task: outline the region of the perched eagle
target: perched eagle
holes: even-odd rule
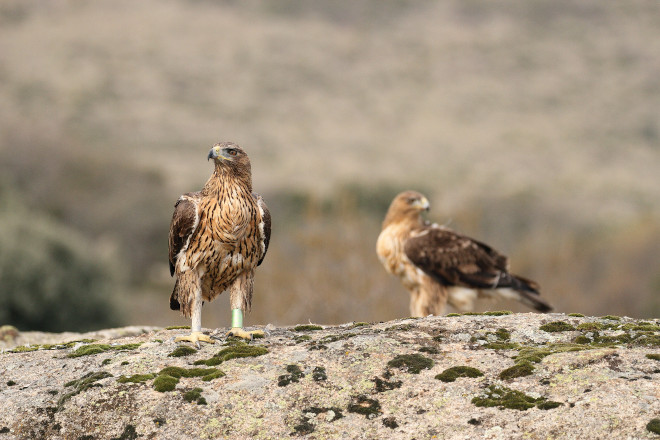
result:
[[[538,283],[508,272],[508,259],[486,244],[456,233],[448,228],[422,220],[421,212],[429,210],[429,201],[421,194],[414,191],[406,191],[396,196],[389,207],[377,243],[377,255],[388,272],[399,277],[411,294],[410,311],[412,316],[442,315],[447,302],[460,311],[470,311],[477,298],[498,298],[515,299],[541,312],[548,312],[553,308],[540,297]]]
[[[207,159],[214,159],[215,170],[201,191],[183,194],[176,202],[169,233],[169,262],[171,275],[176,275],[176,280],[170,300],[170,309],[181,311],[185,317],[192,317],[191,336],[177,337],[176,341],[189,341],[199,346],[199,341],[214,343],[211,338],[201,333],[201,314],[203,301],[210,301],[229,288],[232,313],[232,329],[228,334],[248,339],[263,332],[247,332],[242,329],[243,313],[250,310],[255,269],[263,260],[267,252],[271,229],[271,219],[269,211],[262,197],[252,191],[251,168],[249,159],[244,150],[234,143],[224,142],[212,146]]]

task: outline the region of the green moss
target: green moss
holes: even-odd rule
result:
[[[154,379],[153,386],[154,390],[161,392],[166,392],[173,391],[178,383],[179,382],[179,378],[164,374],[161,374]]]
[[[660,326],[646,322],[642,323],[639,323],[627,323],[619,327],[623,330],[630,331],[660,332]]]
[[[40,346],[38,345],[32,345],[28,346],[18,346],[8,352],[17,353],[28,352],[35,351],[39,350]]]
[[[506,380],[526,376],[533,374],[535,368],[531,363],[527,362],[521,362],[515,364],[515,365],[504,370],[499,374],[499,379]]]
[[[481,377],[485,374],[479,370],[475,368],[467,366],[456,366],[444,370],[443,372],[435,376],[435,378],[444,382],[454,382],[458,378],[464,377],[467,378],[472,378]]]
[[[104,359],[101,364],[103,366],[107,365],[111,363],[111,359],[109,358],[105,359]]]
[[[545,357],[557,353],[586,350],[590,347],[577,344],[559,343],[557,344],[549,344],[545,346],[533,347],[524,347],[519,350],[519,354],[515,357],[516,363],[523,363],[527,362],[532,363],[539,363]]]
[[[566,322],[562,321],[554,321],[540,326],[540,330],[548,332],[559,332],[570,331],[577,330],[574,326]]]
[[[483,313],[483,315],[488,316],[501,316],[510,315],[514,312],[508,311],[487,311]]]
[[[192,327],[188,326],[168,326],[170,327],[165,327],[165,330],[172,330],[185,329],[189,329]]]
[[[520,349],[520,344],[516,343],[506,342],[491,342],[486,344],[485,343],[482,347],[487,349],[502,350]]]
[[[612,315],[605,315],[607,316],[602,316],[601,319],[605,319],[619,321],[622,319],[618,316]]]
[[[500,328],[496,330],[495,334],[497,338],[501,341],[506,341],[510,340],[511,335],[510,331],[504,328]]]
[[[325,368],[320,366],[316,366],[318,367],[315,367],[312,373],[312,379],[315,381],[325,381],[327,380],[327,376]]]
[[[195,388],[193,389],[188,391],[183,394],[183,397],[185,401],[190,402],[190,403],[195,402],[199,405],[206,405],[207,403],[204,397],[200,396],[203,390],[200,388]]]
[[[312,340],[312,337],[308,335],[299,335],[293,338],[296,344]]]
[[[168,357],[181,357],[186,356],[197,353],[197,350],[189,346],[186,346],[183,345],[179,346],[174,350],[170,353],[169,352]]]
[[[256,357],[264,355],[268,353],[268,349],[264,346],[254,346],[250,345],[242,346],[238,345],[231,347],[225,348],[221,350],[214,356],[220,359],[224,362],[235,358]]]
[[[458,313],[450,313],[446,315],[444,316],[446,317],[457,317],[462,316]]]
[[[131,344],[118,345],[100,344],[93,344],[85,345],[80,347],[76,350],[68,355],[67,357],[74,358],[96,354],[104,352],[111,350],[132,350],[137,348],[143,343],[135,343]]]
[[[291,382],[297,383],[304,375],[304,374],[298,365],[287,365],[286,370],[289,373],[278,377],[278,386],[288,386]]]
[[[660,434],[660,418],[655,418],[651,420],[650,420],[646,426],[647,430],[656,434]]]
[[[64,403],[72,397],[92,387],[97,387],[102,385],[96,383],[97,381],[109,377],[113,377],[110,373],[103,371],[91,372],[83,376],[79,379],[66,383],[64,387],[73,387],[73,390],[61,396],[58,402],[58,409],[61,408]]]
[[[440,352],[436,347],[430,346],[422,346],[424,347],[420,347],[418,351],[423,353],[434,354],[439,354]]]
[[[320,344],[325,344],[335,342],[342,340],[345,340],[353,337],[357,335],[356,333],[346,333],[344,334],[328,335],[321,338],[318,342]]]
[[[352,328],[354,328],[363,326],[367,326],[370,324],[366,322],[354,322],[351,327]]]
[[[8,386],[12,386],[16,385],[16,382],[12,380],[10,380],[6,382],[7,387]]]
[[[535,407],[546,410],[554,408],[563,404],[557,402],[549,401],[544,398],[534,398],[516,390],[501,386],[495,385],[490,385],[486,390],[484,394],[473,398],[472,403],[479,407],[497,407],[501,409],[514,409],[522,411]]]
[[[580,313],[571,313],[567,315],[570,317],[583,317],[586,316]]]
[[[333,422],[344,417],[341,409],[337,407],[308,407],[302,411],[304,414],[311,413],[316,415],[328,413],[330,411],[334,412],[334,416],[328,421]]]
[[[354,413],[361,414],[370,419],[375,417],[381,413],[381,408],[380,404],[378,400],[369,398],[363,395],[361,395],[353,398],[347,408],[348,412]]]
[[[574,343],[581,344],[588,344],[592,342],[593,341],[589,338],[583,335],[580,335],[573,340]]]
[[[175,367],[171,366],[163,369],[159,372],[159,376],[163,375],[178,378],[184,377],[188,378],[197,377],[201,377],[205,381],[209,381],[219,377],[223,377],[225,374],[220,370],[213,368],[203,369],[205,368],[195,368],[187,369],[179,367]]]
[[[602,330],[608,328],[605,324],[597,322],[586,322],[578,325],[577,328],[578,330],[587,331],[597,331]]]
[[[308,324],[306,325],[299,325],[295,326],[293,330],[302,332],[303,331],[314,331],[323,330],[323,327],[319,325]]]
[[[309,343],[308,350],[312,351],[317,350],[325,350],[328,348],[325,344],[321,344],[316,342]]]
[[[211,358],[204,360],[199,360],[194,362],[194,365],[199,365],[214,366],[226,361],[237,358],[254,357],[260,356],[268,353],[269,352],[267,348],[263,346],[255,346],[244,344],[235,344],[221,350]]]
[[[415,374],[419,374],[422,369],[431,369],[435,362],[431,359],[418,354],[410,354],[408,355],[399,355],[388,362],[387,366],[394,368],[404,369],[410,373]]]
[[[303,416],[301,420],[298,424],[294,426],[294,431],[291,435],[304,436],[313,433],[315,429],[315,426],[309,422],[310,418]]]
[[[142,383],[148,380],[150,380],[156,377],[156,375],[152,373],[148,373],[150,374],[136,374],[129,377],[127,377],[123,375],[117,380],[117,382],[122,383],[126,383],[130,382],[133,383]]]
[[[10,429],[7,427],[3,427],[1,428],[0,429],[0,434],[3,434],[10,433]]]
[[[653,360],[655,360],[660,361],[660,354],[646,354],[646,358]]]

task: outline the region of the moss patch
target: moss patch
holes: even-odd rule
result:
[[[381,412],[381,408],[380,404],[378,400],[369,398],[363,395],[361,395],[351,399],[351,403],[348,405],[347,410],[352,413],[361,414],[370,419],[377,417]]]
[[[570,331],[577,330],[574,326],[566,322],[562,321],[554,321],[540,326],[540,330],[548,332],[559,332]]]
[[[567,315],[570,317],[583,317],[586,316],[580,313],[571,313]]]
[[[189,329],[192,327],[188,326],[168,326],[170,327],[165,327],[165,330],[172,330],[185,329]]]
[[[129,377],[127,377],[123,375],[118,378],[117,382],[122,383],[142,383],[152,379],[156,377],[156,375],[152,373],[148,374],[136,374]]]
[[[394,416],[390,416],[383,419],[383,425],[388,428],[393,429],[397,428],[399,426],[397,422],[396,423],[396,419]]]
[[[103,371],[91,372],[83,376],[79,379],[66,383],[64,387],[73,387],[73,390],[62,395],[58,401],[58,409],[61,408],[64,403],[72,397],[83,392],[92,387],[100,387],[101,385],[97,383],[100,380],[109,377],[113,377],[110,373]]]
[[[522,363],[526,362],[533,363],[539,363],[545,357],[557,353],[586,350],[590,347],[578,344],[562,343],[558,343],[556,344],[549,344],[544,346],[532,347],[524,347],[519,350],[519,354],[515,357],[516,363]]]
[[[653,360],[655,360],[660,361],[660,354],[646,354],[646,358]]]
[[[455,366],[445,370],[441,373],[435,376],[435,378],[444,382],[454,382],[456,379],[461,377],[470,378],[482,377],[484,374],[479,370],[475,368],[466,366]]]
[[[317,416],[320,414],[332,414],[332,415],[328,421],[333,422],[343,417],[343,415],[340,409],[336,407],[325,408],[317,407],[310,407],[302,410],[303,415],[298,424],[294,426],[294,431],[291,435],[308,435],[315,431],[315,426],[310,421],[310,417],[306,414],[313,414]]]
[[[650,420],[646,426],[647,430],[656,434],[660,434],[660,418],[655,418],[651,420]]]
[[[93,344],[85,345],[80,347],[76,350],[68,355],[69,358],[74,358],[96,354],[104,352],[111,350],[121,351],[122,350],[133,350],[139,347],[143,343],[135,343],[131,344],[118,345],[100,344]]]
[[[308,335],[299,335],[294,337],[294,341],[296,344],[312,340],[312,337]]]
[[[110,439],[111,440],[136,440],[138,437],[135,426],[129,424],[125,426],[124,431],[119,435],[121,436]]]
[[[440,352],[440,350],[435,347],[431,346],[422,346],[424,347],[420,347],[418,351],[423,353],[434,354],[439,354]]]
[[[244,344],[235,344],[221,350],[211,358],[204,360],[199,360],[194,362],[194,365],[199,365],[214,366],[226,361],[237,358],[256,357],[267,354],[269,352],[267,348],[263,346],[255,346]]]
[[[174,350],[168,354],[168,357],[181,357],[186,356],[197,353],[197,350],[189,346],[185,346],[181,345],[183,346],[179,346]]]
[[[306,325],[299,325],[295,326],[293,330],[296,331],[302,332],[309,331],[314,331],[323,330],[323,327],[319,325],[308,324]]]
[[[482,347],[488,349],[501,350],[505,350],[520,349],[521,345],[517,343],[505,342],[495,341],[497,342],[491,342],[483,345]]]
[[[325,368],[320,366],[316,366],[318,367],[315,367],[312,373],[312,379],[315,381],[325,381],[327,380],[327,376]]]
[[[402,386],[402,381],[390,381],[376,377],[372,380],[375,384],[376,391],[380,393],[383,392],[399,388]]]
[[[201,394],[203,390],[200,388],[195,388],[193,389],[188,391],[183,394],[183,397],[185,401],[190,402],[190,403],[195,402],[199,405],[206,405],[207,403],[206,399],[205,398],[201,396]]]
[[[497,407],[501,409],[514,409],[522,411],[535,407],[546,410],[558,407],[563,404],[558,402],[550,401],[544,398],[534,398],[523,393],[506,387],[495,385],[490,385],[485,391],[483,395],[475,397],[471,400],[473,404],[480,407]]]
[[[286,370],[289,373],[278,377],[278,386],[287,386],[293,382],[297,383],[304,375],[304,374],[298,365],[293,364],[291,365],[287,365]]]
[[[531,363],[527,362],[521,362],[515,364],[515,365],[504,370],[499,374],[499,378],[503,380],[513,379],[514,378],[528,376],[533,374],[535,368]]]
[[[219,377],[223,377],[225,374],[220,370],[213,368],[195,368],[187,369],[179,367],[175,367],[167,367],[161,370],[158,374],[161,375],[167,375],[178,379],[182,377],[190,378],[195,377],[201,377],[205,381],[209,381]]]
[[[325,344],[335,342],[342,340],[344,340],[357,336],[355,333],[344,333],[346,334],[328,335],[323,337],[317,342],[320,344]]]
[[[161,374],[155,378],[153,385],[154,390],[161,392],[166,392],[173,391],[178,383],[179,382],[179,378],[167,375]]]
[[[618,316],[612,315],[604,315],[606,316],[602,316],[601,319],[605,319],[619,321],[622,319]]]
[[[401,369],[413,374],[419,374],[424,369],[429,369],[433,367],[434,361],[431,359],[418,354],[411,354],[407,355],[398,355],[387,363],[388,367],[397,368]]]

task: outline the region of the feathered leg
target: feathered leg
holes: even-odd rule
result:
[[[202,296],[201,284],[197,275],[190,272],[182,274],[177,283],[180,289],[185,288],[184,292],[179,291],[178,296],[182,303],[182,311],[185,316],[191,316],[192,320],[191,330],[191,334],[187,336],[182,336],[175,338],[175,342],[187,341],[193,343],[199,350],[200,346],[200,342],[205,342],[213,344],[214,340],[201,332]]]
[[[254,270],[244,272],[234,281],[230,287],[230,303],[232,311],[232,327],[226,336],[232,336],[250,340],[256,337],[264,337],[264,332],[260,330],[252,331],[247,331],[243,330],[243,321],[244,311],[250,311],[254,280]]]

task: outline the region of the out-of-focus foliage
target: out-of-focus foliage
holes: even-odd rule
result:
[[[22,330],[65,331],[82,331],[117,325],[121,322],[113,296],[117,286],[117,275],[113,269],[110,261],[98,252],[93,241],[86,239],[78,233],[50,219],[42,213],[27,209],[14,200],[10,194],[0,188],[0,322],[13,325]]]

